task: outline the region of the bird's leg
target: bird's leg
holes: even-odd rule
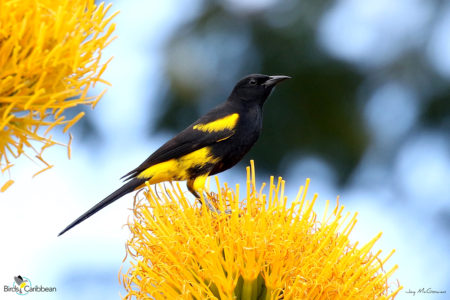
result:
[[[208,176],[200,176],[193,179],[189,179],[187,182],[187,186],[189,191],[198,199],[201,204],[203,204],[201,196],[198,192],[199,190],[203,192],[203,189],[204,183],[207,177]],[[221,211],[215,208],[213,204],[209,201],[208,197],[204,197],[204,203],[210,211],[219,214],[221,213]],[[197,188],[200,184],[201,188]]]
[[[187,182],[187,186],[189,191],[198,199],[202,206],[203,204],[200,194],[199,195],[198,190],[201,190],[203,193],[203,187],[198,189],[195,189],[195,182],[199,177],[195,178],[197,179],[189,180]],[[214,205],[208,199],[212,197],[211,196],[208,192],[204,192],[208,195],[205,198],[204,196],[205,204],[210,211],[219,214],[223,213],[222,212],[214,207]],[[228,215],[231,215],[232,211],[231,209],[227,209],[223,212]],[[203,179],[203,183],[204,185],[204,181]]]
[[[204,201],[208,209],[213,212],[219,214],[221,214],[221,211],[215,208],[213,204],[210,201],[208,197],[208,194],[205,198],[204,196]],[[200,196],[199,198],[197,198],[201,201],[199,202],[202,202]]]
[[[232,210],[230,209],[225,209],[223,212],[224,213],[228,215],[231,215],[232,214]],[[211,193],[205,191],[205,192],[209,198],[213,198],[212,197]],[[214,208],[217,213],[221,214],[222,212],[223,211],[218,210]],[[208,201],[208,198],[205,199]]]

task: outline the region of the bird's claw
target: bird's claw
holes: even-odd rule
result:
[[[228,215],[231,215],[232,212],[231,209],[227,209],[222,212],[222,211],[218,209],[213,205],[209,199],[212,198],[211,194],[205,191],[207,197],[203,197],[204,201],[203,202],[199,196],[199,199],[202,204],[204,202],[207,208],[212,212],[220,215],[220,214],[224,213]]]

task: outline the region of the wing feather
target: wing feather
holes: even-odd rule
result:
[[[136,176],[146,169],[154,165],[174,158],[178,158],[199,149],[227,139],[235,134],[235,127],[237,123],[237,119],[233,126],[227,126],[222,130],[211,131],[194,129],[199,127],[198,124],[207,124],[223,118],[233,114],[225,103],[225,104],[215,108],[185,129],[173,138],[164,144],[152,154],[141,164],[137,167],[123,176],[124,180],[128,180]]]

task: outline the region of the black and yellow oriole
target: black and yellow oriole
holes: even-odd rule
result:
[[[139,166],[122,177],[127,181],[124,185],[101,201],[66,227],[59,235],[61,235],[70,229],[113,202],[126,194],[141,188],[147,181],[151,184],[167,181],[176,181],[187,180],[188,190],[198,198],[207,177],[229,169],[241,160],[254,144],[259,137],[262,127],[262,106],[276,84],[291,77],[285,76],[270,76],[258,74],[253,74],[245,77],[238,82],[225,102],[203,116],[163,145],[151,155]]]

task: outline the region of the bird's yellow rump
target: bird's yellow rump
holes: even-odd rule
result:
[[[211,152],[211,147],[205,147],[180,157],[172,159],[152,166],[146,169],[139,174],[136,178],[148,179],[149,184],[153,184],[165,181],[177,180],[176,181],[186,180],[190,178],[188,172],[189,169],[197,167],[200,168],[209,163],[215,164],[219,159],[213,156]]]

